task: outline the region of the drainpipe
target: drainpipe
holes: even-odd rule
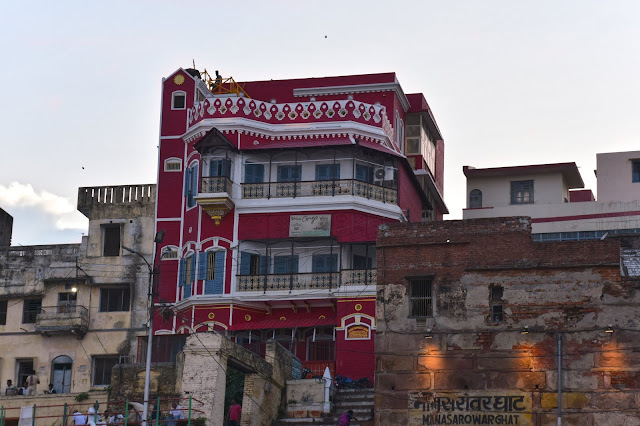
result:
[[[325,369],[323,376],[324,382],[324,396],[323,413],[331,413],[330,393],[330,389],[332,381],[328,365]]]
[[[557,425],[560,426],[562,425],[562,334],[558,331],[557,340],[557,360],[558,368],[557,391],[558,407],[557,416]]]

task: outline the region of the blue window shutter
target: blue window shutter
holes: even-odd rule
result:
[[[293,171],[294,169],[294,181],[301,181],[301,165],[296,165],[298,166],[294,166]]]
[[[209,170],[209,176],[213,177],[217,177],[219,172],[219,160],[212,160],[210,161]]]
[[[247,252],[241,252],[240,255],[240,275],[250,275],[250,273],[251,253]]]
[[[200,280],[204,280],[206,279],[207,271],[207,252],[202,252],[198,254],[198,279]]]
[[[288,180],[288,168],[285,166],[278,166],[277,173],[277,180],[280,182],[287,182]]]
[[[284,274],[289,272],[288,268],[288,264],[289,256],[274,256],[274,273],[277,274]]]
[[[340,164],[331,164],[329,168],[330,173],[329,174],[329,179],[335,180],[340,179]]]
[[[215,276],[213,282],[213,294],[222,294],[224,290],[224,275],[225,251],[217,251],[215,255]]]
[[[313,255],[312,258],[312,272],[317,273],[326,272],[325,267],[325,255]]]
[[[191,284],[190,284],[183,286],[183,298],[189,298],[191,295]]]
[[[193,188],[192,192],[193,196],[197,195],[198,193],[198,186],[199,178],[198,169],[198,165],[196,164],[193,169],[193,175],[192,180]]]
[[[331,261],[331,267],[330,272],[337,272],[338,270],[338,254],[335,253],[330,255]]]
[[[189,281],[189,285],[190,284],[195,281],[196,263],[196,256],[194,253],[191,257],[191,277],[188,277]]]
[[[183,258],[179,260],[179,271],[178,275],[179,281],[179,287],[183,287],[184,285],[185,263],[185,259]]]
[[[257,164],[249,163],[245,165],[245,178],[244,183],[264,183],[264,164]]]
[[[183,196],[188,196],[191,190],[192,186],[193,177],[192,168],[186,168],[185,171],[184,192]]]
[[[220,176],[226,177],[230,177],[231,163],[232,162],[228,159],[223,159],[222,161],[221,159],[221,164],[222,168]]]
[[[316,165],[316,173],[315,180],[319,181],[328,180],[330,179],[329,172],[329,165],[325,164],[320,164]]]
[[[368,167],[360,164],[356,164],[356,172],[355,179],[361,181],[366,182],[368,181],[367,176],[368,178]]]
[[[270,260],[268,256],[260,256],[260,260],[259,273],[265,275],[263,274],[268,274],[269,268],[269,260]]]
[[[292,259],[291,266],[291,272],[294,273],[298,273],[299,269],[299,261],[298,255],[294,255]]]

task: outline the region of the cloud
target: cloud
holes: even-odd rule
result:
[[[87,219],[77,211],[74,203],[69,199],[44,190],[37,192],[31,184],[24,184],[17,182],[13,182],[6,186],[0,185],[0,207],[13,207],[23,209],[33,209],[44,213],[53,220],[56,229],[60,230],[71,229],[86,230],[87,226]]]

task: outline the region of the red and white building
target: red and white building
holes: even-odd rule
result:
[[[303,360],[303,365],[321,373],[327,364],[334,374],[373,378],[374,358],[376,275],[376,240],[379,225],[385,222],[439,220],[448,212],[442,198],[443,188],[444,142],[423,94],[405,94],[394,73],[242,83],[202,78],[197,70],[178,70],[163,80],[156,222],[157,230],[166,229],[166,236],[158,249],[157,264],[160,271],[155,328],[160,354],[175,351],[169,343],[178,335],[215,330],[260,354],[267,339],[276,339]],[[167,304],[175,314],[168,316]]]

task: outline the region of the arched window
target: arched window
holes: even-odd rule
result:
[[[72,365],[73,361],[70,357],[62,355],[55,358],[52,362],[52,378],[51,382],[56,393],[70,393],[71,381]]]
[[[479,189],[475,189],[470,192],[469,199],[469,208],[478,208],[482,207],[482,193]]]

